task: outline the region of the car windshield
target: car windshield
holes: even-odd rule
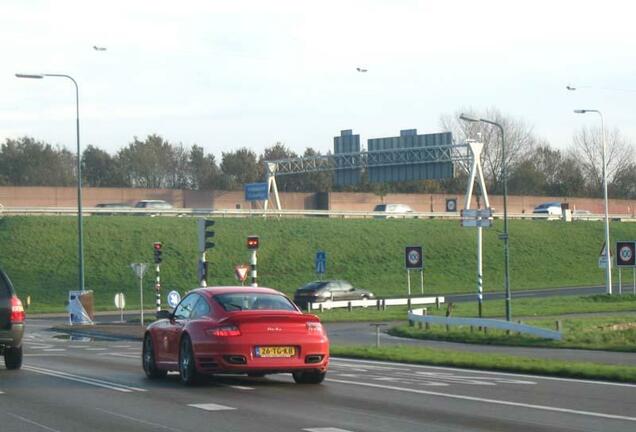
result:
[[[262,310],[272,310],[295,311],[296,309],[292,303],[285,297],[277,294],[255,293],[235,293],[218,295],[214,297],[219,304],[227,311]]]
[[[386,205],[382,204],[380,205],[376,205],[374,209],[374,211],[386,211]]]

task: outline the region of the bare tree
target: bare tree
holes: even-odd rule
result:
[[[596,194],[600,194],[603,184],[602,161],[602,134],[600,128],[593,128],[583,127],[574,134],[571,151],[581,164],[591,193]],[[634,162],[634,147],[632,143],[623,136],[617,128],[612,129],[614,130],[606,131],[607,151],[606,155],[607,161],[607,173],[608,183],[614,182],[618,173],[625,171],[628,166]]]
[[[468,122],[458,119],[461,113],[469,114],[474,117],[487,119],[499,123],[503,128],[505,136],[506,156],[505,162],[509,172],[529,154],[538,143],[531,126],[527,125],[524,121],[503,115],[497,108],[490,108],[478,114],[471,108],[465,108],[457,111],[452,115],[445,115],[441,117],[440,124],[444,129],[452,132],[455,143],[462,143],[467,139],[477,139],[485,145],[482,154],[482,163],[484,167],[484,174],[495,189],[499,189],[503,167],[501,137],[498,128],[482,122]]]

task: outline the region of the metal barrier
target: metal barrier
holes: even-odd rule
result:
[[[136,208],[109,208],[83,207],[84,216],[97,215],[121,215],[195,217],[265,217],[269,216],[284,217],[312,217],[361,218],[386,219],[447,219],[461,221],[461,212],[420,212],[387,214],[381,212],[363,211],[327,210],[309,210],[305,209],[291,210],[235,209],[187,208],[158,209]],[[4,216],[25,215],[48,215],[61,216],[66,215],[70,216],[77,215],[77,207],[3,207],[0,211]],[[521,213],[509,213],[508,217],[512,219],[547,220],[562,220],[560,218],[543,214]],[[636,222],[636,218],[630,215],[622,214],[609,215],[613,221],[621,222]],[[580,216],[575,216],[573,220],[602,220],[602,215],[587,214]],[[503,219],[503,213],[493,213],[493,219]]]
[[[324,302],[309,303],[307,307],[308,311],[315,310],[326,310],[338,308],[343,308],[364,307],[375,306],[379,309],[384,309],[388,306],[406,305],[410,307],[412,305],[434,304],[438,305],[444,303],[445,298],[440,296],[434,297],[422,297],[400,298],[374,299],[349,300],[334,301],[328,300]]]
[[[469,326],[487,328],[494,328],[521,333],[529,334],[544,338],[556,340],[561,340],[562,336],[561,332],[503,320],[471,318],[458,318],[424,315],[424,309],[416,309],[408,312],[408,318],[409,322],[415,322],[427,324],[432,324],[450,326]]]

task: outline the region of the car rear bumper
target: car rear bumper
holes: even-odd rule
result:
[[[17,347],[21,346],[23,336],[24,332],[24,324],[12,324],[11,328],[7,330],[0,330],[0,349],[3,347]]]
[[[229,341],[222,344],[200,343],[195,346],[195,358],[198,371],[204,373],[280,373],[300,371],[305,370],[326,371],[329,363],[329,344],[327,338],[307,342],[301,342],[290,340],[279,340],[275,342],[268,341],[258,342]],[[257,357],[255,347],[272,346],[295,346],[295,355],[288,357]]]

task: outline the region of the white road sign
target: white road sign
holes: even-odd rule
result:
[[[178,305],[181,300],[180,294],[176,291],[173,290],[168,293],[167,300],[168,305],[172,308],[174,308]]]
[[[116,294],[114,299],[115,305],[117,309],[122,310],[125,308],[125,298],[124,294],[120,292]]]

